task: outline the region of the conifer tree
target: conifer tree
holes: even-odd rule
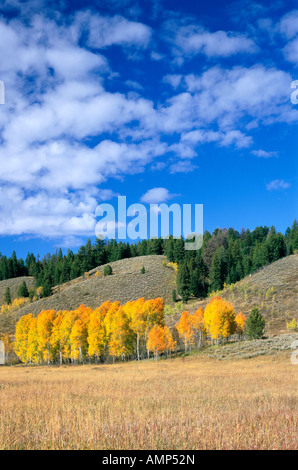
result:
[[[29,297],[29,292],[27,288],[26,282],[24,280],[23,282],[20,286],[18,290],[18,297]]]
[[[10,305],[11,303],[11,296],[10,289],[8,286],[5,291],[5,300],[6,304]]]
[[[260,314],[258,308],[253,308],[246,322],[246,330],[245,332],[246,336],[250,339],[259,339],[263,336],[265,327],[265,321],[264,317]]]

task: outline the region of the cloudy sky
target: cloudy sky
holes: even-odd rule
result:
[[[89,237],[93,237],[96,222],[95,209],[102,202],[117,203],[116,195],[126,195],[128,204],[166,202],[204,204],[204,229],[211,231],[218,227],[253,228],[259,225],[274,225],[283,232],[297,214],[297,151],[298,105],[291,102],[291,83],[298,78],[298,12],[293,1],[266,1],[196,2],[192,0],[101,0],[88,1],[51,0],[0,0],[0,79],[5,85],[5,104],[0,106],[0,251],[9,255],[14,248],[19,256],[31,250],[42,254],[58,246],[75,248]]]

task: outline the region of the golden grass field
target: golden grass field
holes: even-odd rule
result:
[[[297,449],[297,378],[298,366],[291,364],[289,352],[281,355],[244,360],[219,362],[213,359],[192,357],[169,360],[134,362],[124,364],[89,366],[31,367],[20,366],[0,368],[0,449],[99,449],[114,450],[118,449],[175,450],[218,449]]]

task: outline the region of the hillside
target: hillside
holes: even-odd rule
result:
[[[30,313],[37,315],[42,309],[68,310],[77,308],[81,304],[95,308],[105,301],[110,300],[122,303],[142,297],[146,299],[159,297],[163,297],[166,302],[170,302],[172,298],[172,291],[176,286],[176,274],[173,269],[163,266],[163,261],[167,258],[157,255],[145,256],[125,259],[109,263],[114,273],[110,276],[103,277],[104,265],[90,271],[88,277],[82,277],[61,286],[59,291],[50,297],[36,301],[16,311],[0,316],[0,333],[10,332],[13,335],[15,323],[22,315]],[[144,265],[145,273],[141,275],[141,270]],[[99,277],[95,276],[96,271],[99,271]]]
[[[82,276],[55,289],[56,293],[48,298],[39,300],[16,311],[0,316],[0,333],[9,332],[13,334],[16,321],[23,315],[31,312],[37,315],[42,309],[53,309],[58,310],[75,309],[82,303],[94,309],[106,300],[125,302],[142,297],[149,298],[163,297],[166,303],[172,303],[172,291],[176,286],[176,274],[174,270],[163,266],[164,256],[153,255],[126,259],[110,263],[113,270],[113,276],[102,277],[104,266],[91,270],[86,277]],[[247,315],[251,312],[252,308],[257,306],[266,319],[266,335],[286,334],[286,322],[297,316],[298,270],[298,254],[283,258],[236,283],[227,287],[222,291],[216,294],[233,303],[237,313],[241,311]],[[10,286],[13,296],[24,279],[29,287],[33,286],[34,278],[18,278],[0,282],[0,294],[4,295],[5,287]],[[204,308],[210,300],[210,297],[201,301],[193,300],[186,307],[191,313],[200,307]],[[178,314],[167,318],[169,326],[173,325],[178,319]],[[141,267],[145,266],[145,274],[141,274]],[[100,272],[99,277],[95,276],[96,271]]]
[[[232,301],[238,314],[241,310],[246,316],[250,313],[253,307],[258,307],[260,312],[266,318],[266,333],[270,335],[286,333],[286,322],[291,320],[294,316],[297,320],[298,280],[298,253],[281,259],[261,269],[257,272],[232,285],[226,287],[223,291],[216,293],[226,300]],[[200,301],[194,301],[189,303],[189,311],[192,312],[202,306],[203,310],[211,298]]]
[[[9,287],[11,295],[12,300],[17,297],[17,293],[18,289],[24,280],[25,281],[28,289],[28,290],[36,288],[35,287],[35,280],[33,277],[29,276],[22,276],[24,277],[19,277],[6,280],[0,281],[0,306],[4,304],[5,302],[5,297],[4,297],[6,289]]]

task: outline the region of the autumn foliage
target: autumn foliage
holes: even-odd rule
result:
[[[205,309],[205,311],[201,308],[192,314],[187,311],[183,312],[176,326],[177,331],[184,344],[186,350],[196,344],[199,349],[204,343],[207,337],[216,342],[224,341],[232,335],[236,333],[241,336],[243,335],[245,324],[245,317],[243,313],[235,314],[234,306],[230,303],[217,296],[212,299]]]
[[[119,302],[106,301],[95,310],[82,305],[76,310],[66,311],[44,310],[36,317],[31,313],[22,317],[16,325],[15,344],[15,351],[20,360],[25,363],[49,364],[54,363],[70,363],[103,362],[111,358],[115,361],[116,357],[123,360],[148,358],[153,354],[156,359],[162,354],[169,356],[181,346],[186,352],[193,348],[200,349],[206,342],[208,338],[213,342],[226,341],[232,334],[238,334],[240,338],[244,332],[245,322],[245,316],[241,313],[236,315],[233,305],[219,297],[214,297],[206,307],[204,312],[201,307],[192,314],[187,311],[182,312],[179,320],[171,331],[165,324],[163,298],[148,300],[141,298],[121,306]]]
[[[23,363],[57,363],[70,362],[74,363],[95,362],[104,362],[108,357],[128,359],[149,357],[152,351],[156,357],[163,352],[170,353],[175,347],[175,342],[169,329],[164,326],[164,310],[163,299],[159,298],[147,301],[142,298],[120,306],[119,302],[105,302],[95,310],[82,305],[77,310],[67,311],[44,310],[36,317],[32,314],[24,315],[16,325],[15,344],[15,352]]]

